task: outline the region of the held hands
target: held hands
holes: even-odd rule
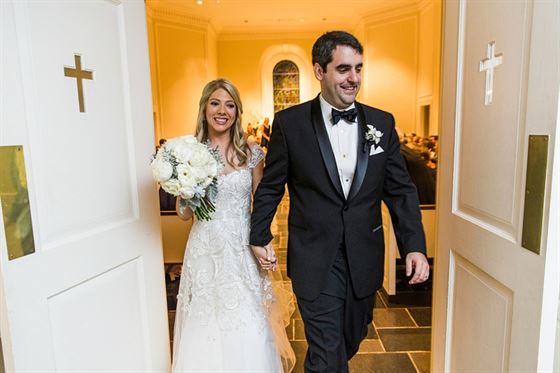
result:
[[[251,245],[251,249],[253,253],[257,259],[262,269],[275,271],[277,268],[277,259],[271,242],[264,246],[265,247],[259,246],[255,246]]]
[[[429,278],[429,272],[430,270],[428,262],[426,258],[422,253],[416,252],[412,252],[407,254],[406,259],[406,275],[411,277],[414,268],[414,274],[408,284],[416,284],[424,282]]]

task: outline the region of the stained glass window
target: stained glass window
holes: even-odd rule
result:
[[[282,60],[276,64],[273,70],[274,110],[275,113],[279,111],[299,103],[300,99],[299,70],[297,66],[294,62],[287,60]]]

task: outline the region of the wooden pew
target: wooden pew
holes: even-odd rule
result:
[[[385,291],[388,295],[396,295],[396,273],[397,261],[400,257],[389,212],[386,206],[383,203],[382,211],[382,215],[385,245],[385,263],[383,287]],[[421,205],[422,221],[426,237],[427,249],[427,257],[433,259],[435,256],[436,219],[436,212],[435,205]]]

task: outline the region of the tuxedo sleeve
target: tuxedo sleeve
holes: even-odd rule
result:
[[[425,237],[421,220],[421,215],[418,196],[416,188],[412,182],[407,170],[406,165],[400,151],[400,143],[395,129],[393,117],[391,115],[392,123],[391,130],[389,134],[388,156],[383,189],[383,200],[389,209],[400,254],[403,260],[409,252],[420,252],[426,255],[426,246]]]
[[[253,206],[251,221],[250,244],[257,246],[263,246],[269,243],[273,238],[270,230],[270,226],[275,214],[278,205],[283,197],[288,176],[289,155],[283,131],[280,115],[277,114],[273,122],[263,176],[254,195]]]

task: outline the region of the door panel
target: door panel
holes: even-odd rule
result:
[[[1,1],[2,48],[0,145],[23,145],[36,253],[8,261],[5,233],[0,229],[0,281],[4,291],[0,304],[2,339],[7,370],[77,371],[82,370],[109,371],[162,371],[169,368],[169,342],[159,216],[156,190],[149,169],[149,158],[154,146],[144,2],[99,0],[83,2],[45,1]],[[81,69],[92,71],[92,79],[82,80],[84,112],[80,112],[77,79],[65,75],[65,68],[76,68],[76,55],[81,56]]]
[[[455,202],[457,211],[473,221],[480,220],[482,225],[488,224],[513,241],[518,230],[521,193],[519,182],[522,178],[526,104],[525,98],[529,53],[528,45],[531,28],[530,18],[532,6],[525,2],[511,2],[507,7],[507,22],[493,22],[501,17],[504,7],[499,2],[467,2],[461,17],[465,25],[461,41],[458,46],[458,52],[463,58],[458,67],[463,72],[458,81],[459,88],[457,102],[460,106],[460,117],[457,121],[458,138],[456,139],[458,166],[455,170],[458,189]],[[479,71],[480,61],[486,58],[488,43],[495,40],[496,54],[503,54],[503,63],[494,69],[492,105],[484,105],[486,73]],[[501,157],[487,157],[490,150]]]
[[[453,252],[450,261],[451,284],[450,297],[451,308],[449,314],[450,320],[448,321],[453,332],[449,342],[455,351],[461,351],[461,354],[452,354],[450,364],[450,372],[469,371],[476,371],[483,367],[485,371],[494,372],[507,371],[507,365],[509,361],[509,351],[513,292],[468,261],[464,258]],[[484,336],[483,343],[470,343],[480,336]],[[477,359],[471,358],[478,355]]]
[[[150,347],[143,335],[143,330],[148,330],[146,310],[150,306],[146,304],[145,289],[142,282],[142,264],[140,259],[135,259],[85,281],[48,298],[48,305],[54,350],[55,363],[58,370],[75,371],[85,367],[90,371],[111,370],[117,371],[122,370],[139,371],[151,366],[149,361]],[[83,349],[88,346],[95,346],[94,353]],[[107,330],[107,325],[112,325],[111,330]],[[120,320],[116,324],[113,320]]]
[[[560,38],[557,33],[551,32],[560,22],[559,2],[545,1],[504,2],[500,1],[460,1],[445,3],[445,19],[440,170],[438,176],[438,236],[434,293],[434,328],[432,371],[460,372],[466,371],[536,371],[544,366],[551,367],[552,353],[543,347],[555,341],[545,320],[552,320],[544,304],[558,305],[558,282],[544,280],[559,277],[558,254],[550,248],[558,247],[557,227],[550,231],[554,220],[549,220],[550,212],[559,205],[551,199],[551,195],[560,191],[552,181],[555,175],[551,166],[546,171],[546,186],[540,255],[529,251],[521,246],[528,139],[530,134],[549,135],[548,161],[553,165],[558,111]],[[502,55],[502,64],[494,69],[491,104],[485,105],[486,73],[480,70],[481,64],[487,57],[488,45],[494,41],[496,55]]]
[[[126,48],[125,17],[120,4],[107,1],[83,2],[36,2],[31,6],[17,5],[15,15],[18,20],[18,33],[23,42],[20,52],[25,69],[21,74],[28,93],[32,115],[29,119],[30,133],[29,147],[34,162],[36,195],[44,204],[37,210],[42,241],[47,247],[56,246],[58,242],[67,240],[132,220],[137,213],[132,203],[136,193],[134,180],[135,162],[132,139],[131,106],[130,97],[127,93],[127,66],[132,63],[120,48]],[[93,80],[83,80],[85,114],[78,111],[76,79],[62,76],[63,67],[75,67],[74,54],[80,54],[82,69],[93,71]],[[52,211],[75,211],[77,200],[84,214],[75,214],[72,220]],[[82,197],[98,194],[101,191],[110,191],[103,200]],[[64,180],[63,188],[51,180]],[[82,170],[79,178],[71,176],[78,170]],[[104,22],[103,28],[96,20]]]

